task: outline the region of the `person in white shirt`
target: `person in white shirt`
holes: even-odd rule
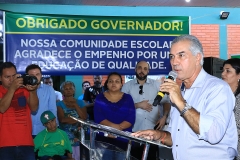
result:
[[[172,106],[170,114],[171,118],[168,131],[147,130],[134,133],[131,135],[138,137],[143,137],[149,139],[157,140],[163,144],[172,147],[172,153],[175,160],[232,160],[237,154],[237,146],[238,140],[237,129],[235,121],[234,112],[235,99],[232,91],[228,84],[219,78],[209,75],[203,68],[203,57],[204,57],[202,45],[198,39],[191,35],[183,35],[173,39],[170,51],[170,62],[173,70],[178,74],[177,78],[182,80],[184,86],[182,91],[178,84],[170,79],[165,79],[165,81],[160,87],[160,91],[168,93],[172,104]]]

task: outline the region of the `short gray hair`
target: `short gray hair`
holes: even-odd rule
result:
[[[73,87],[75,91],[75,84],[71,81],[66,81],[62,83],[60,87],[61,94],[62,92],[63,94],[63,89],[65,85],[70,84],[73,86]]]
[[[198,38],[192,35],[182,35],[177,37],[172,41],[172,45],[181,41],[189,41],[190,43],[190,47],[189,49],[194,56],[195,56],[199,53],[202,54],[202,58],[200,62],[201,67],[202,66],[204,62],[203,58],[204,58],[203,48],[201,43]]]

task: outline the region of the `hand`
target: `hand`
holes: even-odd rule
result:
[[[118,137],[111,134],[108,134],[109,139],[110,138],[114,138],[114,139]]]
[[[135,137],[144,138],[148,140],[159,140],[162,135],[162,132],[161,131],[153,130],[145,130],[141,131],[138,131],[134,133],[130,134]]]
[[[14,77],[14,80],[13,80],[9,89],[11,90],[15,90],[14,91],[23,86],[23,78],[18,77],[20,76],[20,74],[16,74]]]
[[[183,98],[181,93],[180,86],[174,81],[170,79],[165,79],[165,83],[163,83],[160,87],[160,91],[164,92],[169,93],[169,97],[172,103],[174,103],[178,106],[181,102],[181,104],[185,102],[184,98]]]
[[[78,142],[80,140],[78,138],[74,138],[74,142]]]
[[[80,108],[77,103],[75,99],[73,97],[73,99],[66,101],[64,101],[67,107],[68,106],[70,108]]]
[[[155,124],[159,126],[155,129],[157,130],[161,130],[165,125],[167,116],[166,118],[165,114],[162,118],[157,121],[158,122]]]
[[[150,100],[145,100],[143,101],[138,103],[138,108],[140,108],[149,112],[153,111],[152,110],[152,104],[148,103],[149,101]]]
[[[36,85],[25,85],[27,86],[23,85],[24,89],[25,87],[28,91],[32,92],[30,91],[36,91],[38,87],[37,83]]]

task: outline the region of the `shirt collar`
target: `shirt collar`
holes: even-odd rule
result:
[[[135,78],[134,81],[135,84],[138,84],[137,78]],[[145,83],[150,83],[150,81],[148,77]]]

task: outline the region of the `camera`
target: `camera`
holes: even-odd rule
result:
[[[17,78],[23,78],[23,85],[35,85],[38,83],[38,79],[34,76],[31,76],[27,74],[23,74],[25,75],[21,75],[21,76]]]

